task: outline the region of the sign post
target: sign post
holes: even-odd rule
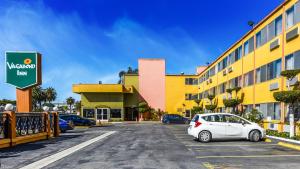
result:
[[[16,92],[17,112],[32,112],[32,87],[42,84],[41,69],[41,54],[34,52],[6,52],[5,58],[6,78],[6,83],[10,84],[16,87]]]

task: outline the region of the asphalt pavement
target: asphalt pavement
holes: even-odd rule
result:
[[[1,165],[0,169],[5,168],[19,168],[31,166],[46,166],[43,168],[92,169],[113,169],[117,168],[128,169],[199,169],[203,168],[214,169],[221,168],[225,169],[248,168],[299,168],[300,164],[300,151],[295,150],[279,146],[275,143],[269,143],[263,142],[255,143],[244,140],[231,141],[227,140],[215,141],[208,143],[201,143],[186,134],[187,125],[164,125],[156,123],[141,124],[131,123],[122,123],[106,127],[84,128],[74,130],[62,134],[61,137],[29,144],[20,145],[13,148],[0,150],[0,159]],[[46,160],[47,164],[42,165]],[[110,131],[111,135],[107,135]]]

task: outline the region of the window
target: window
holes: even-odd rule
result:
[[[288,29],[294,25],[294,7],[292,7],[286,11],[286,28]]]
[[[260,83],[261,81],[261,71],[259,67],[257,70],[256,68],[256,83]]]
[[[212,95],[216,95],[216,88],[214,87],[210,89],[209,90],[209,94]]]
[[[225,57],[223,60],[223,69],[227,67],[228,61],[227,62],[228,57]]]
[[[280,59],[276,61],[275,62],[275,67],[274,65],[275,71],[274,73],[275,77],[276,78],[280,77],[280,74],[282,70],[281,69],[281,59]]]
[[[261,46],[262,45],[261,40],[261,32],[258,32],[256,35],[256,46],[257,48]]]
[[[235,60],[238,61],[242,56],[242,46],[241,46],[235,50]]]
[[[88,118],[95,118],[95,110],[93,109],[83,109],[83,117]]]
[[[219,85],[219,94],[221,94],[225,93],[226,87],[226,83],[223,83]]]
[[[244,56],[248,54],[249,52],[249,42],[247,40],[244,44]]]
[[[267,115],[269,118],[270,116],[272,120],[279,120],[280,118],[280,111],[281,113],[280,107],[280,103],[268,103],[267,106]]]
[[[286,56],[285,61],[286,62],[285,65],[286,70],[290,70],[294,69],[294,59],[293,54],[289,54],[291,55]]]
[[[244,75],[244,86],[248,86],[253,85],[253,71],[251,71],[247,73]]]
[[[113,118],[121,118],[121,109],[110,109],[110,117]]]
[[[186,110],[185,113],[185,117],[190,118],[191,116],[191,110]]]
[[[194,100],[198,98],[198,94],[194,94],[188,93],[189,94],[185,94],[185,100]]]
[[[275,36],[277,36],[282,33],[282,16],[279,16],[279,17],[275,19]]]
[[[209,71],[209,76],[211,77],[215,75],[215,66],[213,66]]]
[[[196,78],[186,78],[185,81],[185,85],[198,85],[198,79]]]
[[[274,78],[274,66],[273,62],[268,64],[267,65],[267,80],[270,80]]]
[[[205,121],[212,122],[224,122],[223,115],[209,115],[211,116],[206,116],[202,117]]]
[[[265,82],[267,78],[266,79],[267,73],[267,69],[266,65],[265,65],[260,68],[261,73],[260,71],[261,77],[260,76],[261,82]]]

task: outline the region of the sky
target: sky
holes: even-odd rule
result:
[[[72,84],[85,83],[97,83],[101,81],[105,83],[116,83],[118,79],[118,72],[129,67],[137,68],[137,58],[162,58],[166,59],[167,74],[177,74],[181,72],[188,74],[194,74],[197,66],[203,65],[214,60],[235,42],[251,29],[246,23],[250,20],[258,22],[285,0],[227,0],[211,1],[189,0],[66,0],[0,0],[0,66],[0,99],[15,99],[15,87],[5,83],[4,61],[5,51],[37,51],[42,54],[43,89],[52,86],[57,90],[58,96],[56,102],[63,102],[69,96],[80,99],[79,95],[72,93]]]

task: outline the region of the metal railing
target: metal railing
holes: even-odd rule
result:
[[[4,113],[1,112],[0,115],[0,139],[3,139],[8,137],[8,131],[9,121],[8,116]]]
[[[16,135],[17,137],[22,136],[29,135],[46,132],[46,121],[45,116],[48,114],[40,113],[16,113]]]
[[[58,137],[59,133],[58,114],[54,112],[48,113],[49,112],[33,113],[16,113],[12,111],[6,111],[0,114],[0,148],[11,147],[20,144],[37,141],[45,139],[48,139],[52,137]]]

